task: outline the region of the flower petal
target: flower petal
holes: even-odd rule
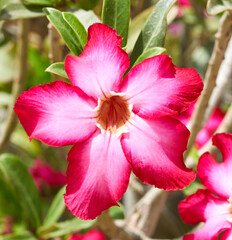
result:
[[[97,98],[112,91],[117,91],[122,79],[124,73],[129,66],[129,57],[125,51],[121,49],[121,44],[122,38],[116,34],[116,30],[106,25],[97,23],[89,27],[88,34],[88,41],[86,46],[83,52],[80,56],[76,57],[68,55],[65,62],[65,69],[70,80],[73,84],[81,88],[87,95]]]
[[[188,108],[188,107],[200,94],[203,88],[202,80],[197,72],[193,69],[184,69],[178,68],[171,63],[171,58],[165,55],[159,55],[145,60],[133,68],[125,78],[121,90],[122,92],[126,92],[126,95],[132,105],[133,103],[133,112],[142,117],[159,117],[176,114]]]
[[[196,224],[200,222],[206,222],[203,228],[199,231],[190,235],[186,235],[183,239],[188,240],[219,239],[217,237],[219,233],[228,228],[230,228],[230,223],[228,222],[229,210],[229,202],[221,198],[216,196],[208,190],[203,189],[199,189],[196,193],[188,196],[185,200],[181,201],[178,207],[180,216],[185,223],[192,224]]]
[[[15,104],[14,109],[20,121],[30,138],[30,139],[35,138],[47,144],[54,146],[60,146],[72,144],[86,139],[90,137],[96,129],[96,126],[94,116],[94,108],[96,104],[78,88],[66,83],[60,81],[56,81],[51,83],[34,87],[20,95]]]
[[[211,219],[211,220],[206,222],[206,223],[202,229],[194,233],[187,235],[186,234],[183,238],[183,240],[218,240],[219,234],[225,230],[230,228],[231,227],[229,222],[224,221],[222,222],[218,221],[218,219]]]
[[[232,135],[224,133],[222,134],[216,134],[213,138],[213,144],[217,146],[221,151],[223,155],[223,163],[219,163],[215,161],[213,157],[208,153],[203,154],[199,159],[198,170],[198,175],[201,182],[205,187],[223,197],[228,198],[232,196],[232,185],[227,183],[232,183]]]
[[[73,147],[69,153],[68,158],[69,164],[67,172],[67,185],[65,197],[65,201],[68,208],[74,215],[82,219],[93,219],[102,213],[101,212],[114,205],[117,205],[117,201],[121,199],[126,190],[128,185],[131,168],[123,153],[120,142],[120,139],[113,135],[102,135],[97,132],[95,135],[83,143],[77,144]]]
[[[127,158],[131,163],[133,171],[137,177],[144,182],[166,190],[172,190],[181,189],[189,184],[195,179],[195,172],[185,167],[183,160],[183,153],[186,149],[187,141],[189,136],[189,132],[185,126],[177,120],[170,117],[148,120],[143,119],[138,116],[135,116],[134,121],[129,128],[129,133],[124,134],[121,141],[124,152]]]

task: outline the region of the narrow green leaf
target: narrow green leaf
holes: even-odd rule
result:
[[[69,78],[68,77],[64,68],[64,62],[58,62],[56,63],[55,63],[49,66],[45,71],[48,72],[61,76],[65,78]]]
[[[54,1],[50,0],[24,0],[22,1],[28,4],[42,5],[45,6],[52,6],[54,3]]]
[[[8,235],[0,236],[0,240],[37,240],[34,236],[29,233],[26,233],[22,234],[12,234]]]
[[[82,46],[76,33],[73,29],[65,20],[61,12],[53,8],[43,8],[43,10],[47,16],[48,19],[54,26],[58,31],[64,40],[71,51],[76,55],[80,55],[83,50]]]
[[[13,20],[20,19],[31,18],[40,17],[44,15],[43,11],[41,6],[29,5],[25,5],[21,3],[9,3],[3,7],[0,13],[0,20]]]
[[[52,225],[48,226],[43,226],[38,229],[38,235],[42,238],[46,238],[44,239],[50,238],[54,238],[58,237],[63,236],[71,232],[79,231],[82,230],[86,230],[92,227],[96,220],[87,220],[87,221],[76,218],[73,219],[69,220],[68,220],[64,222],[56,223]]]
[[[232,9],[232,1],[230,0],[208,0],[207,5],[207,10],[208,14],[213,15],[215,15],[219,13],[224,11],[229,10],[231,11]]]
[[[161,0],[156,4],[155,8],[147,20],[137,40],[133,50],[131,54],[131,66],[133,66],[138,57],[144,52],[151,48],[156,47],[162,47],[164,44],[165,35],[166,35],[167,22],[166,17],[167,19],[167,14],[171,6],[174,4],[175,0]]]
[[[0,157],[0,171],[3,175],[14,193],[17,198],[19,203],[29,219],[35,228],[39,227],[41,224],[41,210],[39,194],[34,182],[25,165],[23,165],[17,157],[11,154],[2,154]]]
[[[63,15],[63,17],[65,20],[71,27],[75,32],[77,37],[79,38],[79,41],[81,45],[82,49],[83,50],[87,42],[87,33],[84,27],[77,17],[72,13],[68,12],[64,12]]]
[[[66,204],[65,206],[63,195],[65,192],[65,186],[60,189],[60,190],[56,195],[49,209],[46,217],[44,221],[43,225],[50,225],[54,223],[59,220],[59,219],[63,213],[65,209]]]
[[[165,52],[167,50],[164,48],[159,47],[156,47],[149,49],[141,54],[137,59],[133,66],[137,65],[138,64],[144,60],[148,58],[153,57],[157,55],[159,55]]]
[[[122,47],[126,46],[127,41],[129,25],[130,15],[130,1],[128,0],[104,0],[103,4],[102,15],[102,22],[115,29],[116,29],[118,34],[123,37],[122,43]]]

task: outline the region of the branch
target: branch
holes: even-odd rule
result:
[[[0,140],[0,153],[4,149],[11,135],[14,130],[16,125],[17,119],[16,115],[13,110],[15,102],[20,93],[24,90],[27,76],[27,65],[28,43],[28,36],[29,24],[28,20],[24,19],[18,21],[19,26],[18,39],[18,55],[17,53],[18,59],[19,69],[17,77],[14,78],[12,88],[12,101],[8,109],[8,113],[7,114],[5,127],[2,134],[2,138]]]
[[[160,215],[160,214],[165,203],[167,198],[168,192],[152,187],[140,201],[136,204],[132,210],[128,215],[126,218],[126,225],[129,229],[134,230],[134,229],[138,230],[142,232],[147,236],[151,236],[153,234],[158,222]]]
[[[199,98],[193,115],[191,119],[191,123],[190,130],[191,133],[189,141],[187,150],[184,155],[186,158],[194,143],[197,135],[201,128],[208,102],[214,88],[216,84],[216,80],[221,63],[223,59],[226,48],[231,34],[232,16],[232,12],[226,11],[221,19],[219,29],[216,35],[215,34],[216,39],[213,51],[206,73],[204,82],[205,84],[204,90]]]
[[[206,119],[208,119],[214,109],[218,104],[223,95],[228,87],[231,85],[232,71],[232,39],[231,37],[227,48],[225,54],[225,58],[221,65],[216,82],[217,85],[216,86],[213,91],[212,95],[211,95],[207,110],[206,109],[205,119]],[[207,121],[206,120],[203,122],[205,123]]]

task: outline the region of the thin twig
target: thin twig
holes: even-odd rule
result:
[[[224,54],[231,34],[232,16],[232,12],[226,11],[221,19],[219,29],[216,35],[215,34],[216,39],[213,51],[205,77],[205,86],[203,91],[198,101],[190,123],[191,124],[190,129],[191,134],[190,137],[187,150],[184,155],[186,158],[194,143],[197,135],[201,128],[208,102],[212,92],[216,84],[216,80],[221,63],[224,57]]]
[[[6,119],[5,127],[2,134],[2,138],[0,140],[0,153],[4,149],[12,133],[15,128],[17,120],[16,114],[14,112],[13,107],[14,109],[14,104],[16,100],[19,95],[24,89],[27,76],[27,65],[28,43],[28,37],[29,21],[25,19],[23,19],[18,22],[19,26],[18,39],[18,55],[17,53],[18,59],[19,69],[17,77],[14,78],[12,88],[12,101],[8,109],[8,111]]]

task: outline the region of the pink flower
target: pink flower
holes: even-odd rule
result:
[[[225,113],[218,107],[216,107],[213,112],[212,114],[204,126],[198,134],[196,140],[196,146],[198,149],[205,145],[210,139],[214,132],[215,132],[222,121],[225,115]],[[194,109],[194,104],[193,104],[184,112],[183,112],[176,117],[176,118],[184,124],[187,124],[189,121],[193,113]]]
[[[133,68],[122,82],[123,75],[130,65],[128,54],[121,47],[121,37],[111,28],[102,24],[93,24],[88,31],[88,41],[82,54],[77,57],[68,55],[65,62],[65,69],[72,84],[59,81],[35,87],[20,95],[15,105],[15,111],[30,138],[35,138],[53,146],[59,146],[75,144],[68,154],[67,185],[65,197],[66,204],[73,214],[82,219],[93,219],[106,209],[114,205],[121,199],[127,188],[131,169],[144,182],[166,190],[174,190],[183,188],[195,179],[195,172],[184,165],[182,155],[186,148],[189,132],[184,125],[170,116],[185,110],[200,95],[203,85],[198,73],[193,69],[182,69],[174,66],[168,56],[162,55],[147,59]]]
[[[40,159],[35,159],[33,165],[29,170],[39,190],[40,189],[41,191],[43,183],[44,184],[46,184],[51,187],[61,186],[66,184],[66,178],[64,173],[56,171],[49,165],[48,164],[44,164]]]
[[[227,240],[232,239],[232,201],[231,203],[232,190],[232,134],[224,133],[221,134],[217,134],[212,138],[213,144],[219,148],[223,156],[223,162],[221,163],[216,162],[212,156],[208,153],[204,153],[201,157],[197,168],[198,172],[198,176],[201,182],[207,189],[199,189],[196,193],[189,196],[179,204],[179,213],[184,222],[191,224],[196,224],[200,222],[205,222],[204,226],[200,231],[184,236],[183,240],[214,240],[218,239],[219,234],[225,231],[220,240]]]
[[[191,2],[190,4],[189,0],[179,0],[179,4],[184,7],[188,7],[191,6]]]
[[[105,236],[100,231],[96,230],[92,230],[87,233],[85,234],[76,234],[72,236],[69,238],[67,239],[70,240],[106,240]]]

